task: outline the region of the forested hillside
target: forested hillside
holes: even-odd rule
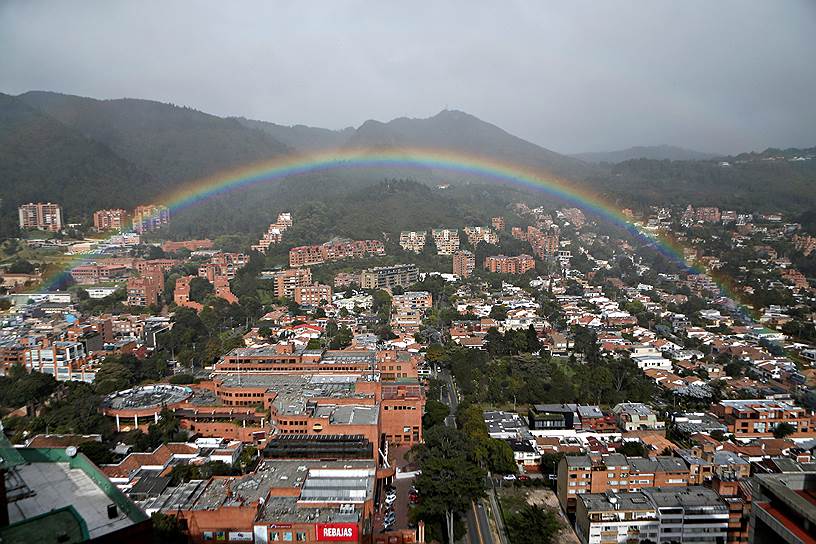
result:
[[[12,225],[16,220],[16,206],[21,203],[36,200],[47,200],[62,203],[67,217],[83,217],[96,207],[136,205],[141,201],[155,197],[161,192],[161,185],[157,180],[98,141],[94,140],[42,113],[14,97],[0,94],[0,195],[3,205],[3,219],[13,216]]]
[[[714,160],[679,161],[643,159],[594,166],[532,144],[464,112],[446,110],[428,119],[399,118],[388,122],[368,121],[358,128],[338,131],[302,126],[288,126],[236,118],[222,118],[175,105],[135,99],[101,100],[44,92],[31,92],[15,97],[0,94],[0,197],[2,201],[0,236],[16,235],[16,208],[22,201],[49,200],[63,204],[67,221],[86,221],[95,209],[114,206],[126,208],[163,199],[181,184],[288,154],[340,148],[428,148],[442,152],[451,151],[538,169],[558,175],[576,186],[601,193],[622,207],[674,204],[712,205],[743,210],[771,210],[798,213],[816,207],[816,161],[813,149],[770,150]],[[316,240],[335,235],[367,235],[446,224],[484,224],[484,217],[475,217],[472,209],[481,209],[509,188],[473,174],[452,173],[421,166],[370,168],[345,166],[339,169],[301,174],[287,179],[272,179],[174,211],[172,225],[162,234],[177,238],[240,233],[255,238],[280,210],[295,210],[307,204],[326,207],[325,225],[312,225]],[[366,189],[387,179],[411,179],[420,182],[409,186],[378,185],[376,191]],[[538,193],[513,189],[516,200],[541,197]],[[446,193],[431,188],[442,183],[451,184]]]
[[[288,153],[290,149],[267,134],[244,126],[234,119],[225,119],[188,108],[151,101],[131,99],[101,100],[44,92],[29,92],[20,96],[21,100],[87,136],[107,146],[123,158],[138,166],[166,185],[196,179],[224,170],[276,157]]]
[[[623,207],[636,207],[650,205],[669,204],[716,205],[723,208],[733,208],[744,210],[799,212],[816,205],[816,160],[795,161],[785,160],[766,161],[758,160],[740,162],[732,160],[727,167],[718,161],[679,161],[639,159],[616,164],[603,173],[589,178],[589,183],[615,200]]]

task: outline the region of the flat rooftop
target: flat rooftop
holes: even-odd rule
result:
[[[718,513],[723,513],[728,511],[728,507],[715,491],[702,486],[690,486],[686,488],[652,488],[642,491],[649,496],[657,507],[661,508],[674,507],[682,507],[686,509],[695,508],[702,508]]]
[[[110,394],[101,403],[102,407],[114,409],[142,409],[177,404],[185,401],[193,395],[193,390],[188,387],[163,384],[155,384],[128,389]]]
[[[603,512],[619,510],[654,510],[654,506],[646,495],[641,492],[621,492],[617,493],[587,493],[577,495],[578,499],[582,501],[589,512]]]
[[[215,478],[208,480],[194,480],[167,489],[159,496],[144,501],[141,505],[147,512],[189,510],[203,510],[214,511],[226,506],[237,506],[257,503],[263,498],[267,504],[283,499],[272,511],[277,515],[282,509],[288,518],[270,518],[274,521],[306,520],[317,511],[309,508],[305,514],[297,502],[350,504],[364,501],[373,495],[375,468],[373,461],[364,460],[353,461],[266,460],[260,463],[254,473],[238,477]],[[291,488],[300,489],[299,497],[267,497],[272,488],[276,489]]]
[[[276,394],[273,404],[279,415],[299,415],[307,412],[307,405],[314,403],[316,399],[324,399],[326,404],[330,404],[332,399],[356,399],[362,402],[370,402],[375,396],[370,393],[357,393],[356,386],[359,376],[328,375],[322,376],[262,375],[250,375],[226,374],[221,378],[223,387],[261,387]],[[318,417],[329,417],[328,413]],[[344,417],[342,411],[338,418]]]
[[[108,505],[117,503],[82,468],[72,468],[68,462],[35,462],[28,464],[18,465],[6,474],[6,488],[9,501],[8,507],[10,523],[13,524],[67,507],[73,507],[77,513],[84,521],[91,539],[128,527],[140,521],[132,519],[117,504],[117,516],[110,520],[108,516]]]

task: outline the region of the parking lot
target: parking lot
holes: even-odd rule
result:
[[[394,513],[394,523],[386,530],[390,531],[409,528],[409,514],[411,507],[409,504],[409,493],[414,480],[410,478],[394,479],[393,482],[396,498],[390,508]],[[385,532],[384,519],[389,508],[386,504],[386,493],[382,492],[378,509],[375,515],[375,529],[378,533]]]

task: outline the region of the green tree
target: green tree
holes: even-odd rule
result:
[[[153,540],[154,544],[187,544],[188,538],[179,520],[176,516],[169,514],[164,514],[160,512],[155,512],[151,517],[153,529]]]
[[[449,407],[445,404],[435,399],[430,399],[426,401],[425,408],[425,413],[423,416],[423,428],[426,432],[432,427],[444,423],[446,417],[449,415],[450,411]]]
[[[203,303],[206,297],[214,292],[214,287],[206,278],[198,277],[194,277],[190,282],[190,300]]]
[[[18,259],[7,268],[7,272],[11,274],[30,274],[34,273],[35,269],[34,265],[28,261],[22,259]]]
[[[796,432],[795,427],[787,422],[783,422],[776,425],[773,430],[773,434],[775,438],[780,439],[784,438]]]
[[[114,458],[113,454],[106,444],[101,442],[93,441],[88,441],[79,445],[78,450],[82,453],[97,466],[105,464],[109,464],[113,462]]]
[[[418,446],[418,457],[421,473],[416,480],[416,486],[423,499],[418,508],[419,518],[435,521],[444,519],[447,528],[449,544],[454,542],[454,524],[455,516],[466,510],[474,499],[483,495],[485,473],[473,460],[465,437],[462,432],[449,427],[437,425],[428,431],[425,436],[425,444]]]
[[[516,513],[509,515],[506,523],[510,544],[552,544],[561,529],[557,518],[553,512],[538,505],[528,505]]]
[[[628,457],[644,457],[646,453],[646,449],[640,442],[634,441],[627,441],[618,449],[618,453],[622,454]]]

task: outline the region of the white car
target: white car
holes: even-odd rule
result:
[[[396,495],[387,495],[384,501],[384,502],[387,506],[391,506],[396,500]]]
[[[515,475],[513,474],[507,474],[503,476],[503,479],[506,481],[514,481],[517,479]]]

